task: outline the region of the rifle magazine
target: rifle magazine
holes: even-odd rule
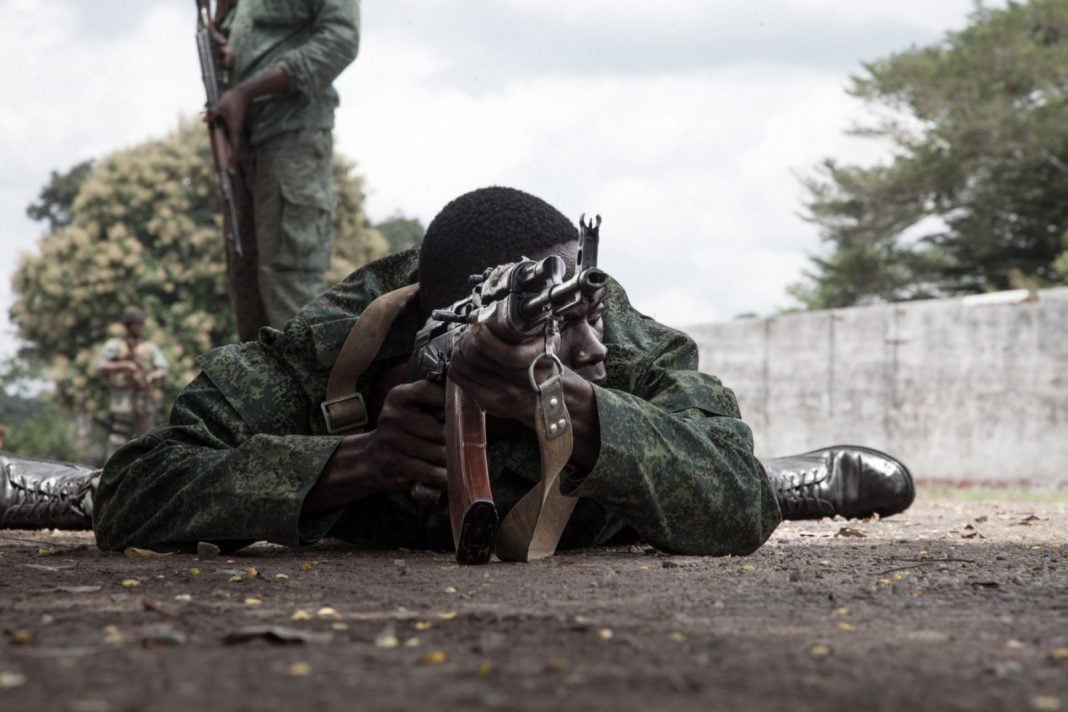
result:
[[[456,550],[457,563],[469,565],[479,565],[488,563],[493,553],[499,519],[494,503],[486,500],[480,500],[472,503],[464,515]]]

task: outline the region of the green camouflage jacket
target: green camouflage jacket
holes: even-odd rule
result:
[[[254,147],[279,132],[300,129],[332,129],[334,110],[340,101],[332,82],[356,57],[359,45],[360,15],[358,0],[240,0],[222,26],[234,52],[235,64],[231,84],[235,85],[251,78],[274,66],[280,66],[286,71],[294,91],[286,94],[261,96],[252,103],[247,120],[251,131],[250,142]]]
[[[421,504],[405,494],[377,495],[319,516],[301,516],[302,502],[341,438],[327,435],[320,409],[329,372],[357,316],[374,297],[414,281],[418,255],[411,249],[368,265],[304,308],[282,331],[264,330],[259,342],[221,347],[201,357],[202,372],[177,399],[168,424],[128,444],[107,463],[98,488],[93,522],[99,546],[107,551],[132,546],[158,548],[209,541],[238,545],[260,539],[293,546],[315,542],[326,535],[381,546],[451,549],[447,504]],[[733,393],[712,376],[697,372],[697,349],[689,337],[638,313],[613,281],[606,292],[604,318],[608,381],[595,389],[601,432],[600,458],[589,473],[565,476],[561,491],[581,498],[561,542],[561,548],[596,545],[628,531],[668,552],[715,555],[749,553],[765,541],[780,520],[780,512],[762,467],[754,456],[751,431],[741,420]],[[502,517],[540,476],[536,439],[530,436],[489,443],[490,482]],[[374,413],[383,399],[374,389],[376,374],[407,360],[422,320],[414,310],[398,316],[374,362],[357,385]]]

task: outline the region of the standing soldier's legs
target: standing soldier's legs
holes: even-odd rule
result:
[[[258,147],[254,193],[259,255],[259,287],[270,325],[279,329],[301,308],[324,290],[324,275],[329,263],[332,239],[331,220],[331,168],[332,138],[329,130],[290,131],[274,137]]]
[[[113,454],[134,435],[134,414],[130,412],[113,412],[109,414],[106,458],[110,459]]]
[[[110,391],[106,458],[108,458],[133,436],[136,392],[135,388],[122,388],[112,387]]]
[[[238,338],[241,342],[256,340],[259,328],[268,324],[267,315],[260,294],[258,264],[257,238],[252,187],[256,173],[256,157],[249,153],[247,147],[242,146],[241,159],[238,163],[237,173],[232,181],[239,224],[238,229],[244,255],[239,258],[230,242],[226,242],[227,265],[229,294],[236,324]],[[229,220],[224,210],[224,223]]]

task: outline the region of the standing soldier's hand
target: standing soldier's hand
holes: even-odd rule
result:
[[[225,91],[213,106],[209,107],[206,119],[209,123],[217,119],[225,125],[228,145],[227,158],[227,168],[232,174],[236,169],[236,157],[237,149],[240,144],[240,134],[244,126],[248,108],[252,98],[245,90],[242,84]]]
[[[227,38],[215,28],[214,23],[209,28],[213,39],[216,44],[216,49],[221,66],[227,71],[232,71],[235,65],[235,56],[232,48],[229,44]]]

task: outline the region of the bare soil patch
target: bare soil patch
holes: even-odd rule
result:
[[[476,709],[925,710],[1068,710],[1068,496],[1025,499],[998,492],[998,502],[921,492],[917,502],[905,515],[884,520],[786,523],[760,551],[750,557],[715,559],[666,555],[641,546],[566,552],[541,563],[459,567],[446,552],[364,551],[331,541],[302,551],[258,544],[234,555],[137,557],[100,553],[88,533],[0,532],[0,710],[123,711],[127,710]]]

